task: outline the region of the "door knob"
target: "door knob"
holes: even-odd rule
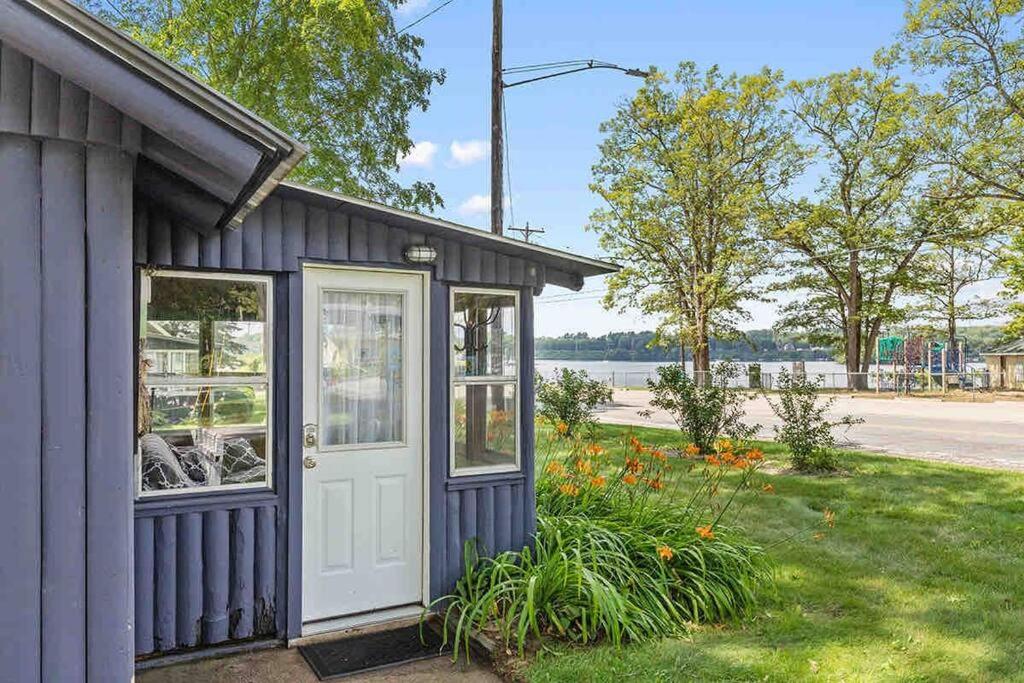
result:
[[[303,460],[303,466],[307,469],[311,469],[317,467],[317,460],[312,456],[306,456]]]

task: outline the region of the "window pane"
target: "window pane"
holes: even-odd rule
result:
[[[517,437],[516,420],[517,409],[515,384],[475,384],[454,386],[454,405],[455,469],[478,467],[515,465],[516,461],[516,441]]]
[[[141,387],[147,398],[140,405],[143,436],[139,440],[141,459],[142,491],[204,487],[233,484],[264,483],[268,480],[266,463],[268,411],[267,387],[260,385],[239,385],[235,386],[173,386]]]
[[[150,296],[143,328],[142,350],[152,375],[251,376],[265,374],[268,366],[266,354],[268,345],[267,310],[267,283],[260,281],[198,278],[178,276],[158,276],[151,279]]]
[[[516,377],[516,325],[515,295],[508,293],[455,292],[454,299],[452,338],[455,354],[453,371],[456,378],[491,376]]]
[[[322,446],[399,442],[404,440],[403,295],[398,293],[323,291],[321,302],[322,346],[321,350],[320,439]]]

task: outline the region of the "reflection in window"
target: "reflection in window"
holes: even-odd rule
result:
[[[160,272],[144,278],[140,317],[140,362],[138,382],[139,483],[142,492],[234,486],[268,486],[270,479],[269,455],[270,391],[268,375],[270,344],[269,314],[269,277],[217,276]]]
[[[454,349],[454,372],[456,377],[475,377],[494,376],[513,377],[516,372],[515,294],[504,292],[489,293],[456,291],[454,295],[452,341]]]
[[[396,293],[355,292],[324,290],[321,294],[321,352],[320,425],[322,446],[331,446],[397,442],[404,440],[403,341],[403,295]]]
[[[452,297],[452,435],[452,469],[455,475],[514,469],[518,467],[518,427],[517,302],[517,295],[513,292],[482,290],[454,290]]]

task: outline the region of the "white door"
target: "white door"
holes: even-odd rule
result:
[[[303,623],[422,602],[423,550],[424,278],[417,274],[307,267],[304,272],[303,371]]]

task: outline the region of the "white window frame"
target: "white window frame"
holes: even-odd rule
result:
[[[521,358],[522,333],[520,299],[520,291],[516,289],[465,287],[450,287],[449,299],[448,332],[449,370],[449,413],[448,417],[449,445],[449,477],[465,477],[486,474],[513,473],[521,471],[522,429]],[[500,375],[492,375],[468,378],[455,378],[455,364],[456,354],[454,343],[455,298],[457,294],[467,294],[512,295],[514,300],[515,340],[513,347],[515,374],[511,377]],[[515,438],[515,462],[508,464],[457,468],[455,462],[455,390],[456,386],[481,385],[499,385],[514,386],[516,396],[514,428]]]
[[[166,277],[262,283],[266,289],[266,314],[264,342],[266,361],[265,374],[248,377],[205,377],[179,376],[147,381],[147,387],[162,386],[265,386],[267,395],[265,451],[266,476],[263,482],[234,483],[209,486],[143,491],[141,477],[141,450],[138,445],[138,434],[136,438],[134,472],[136,499],[145,499],[187,495],[194,496],[236,491],[274,491],[274,485],[274,324],[274,279],[271,275],[244,274],[222,271],[188,271],[162,269],[143,271],[140,278],[139,315],[139,327],[136,331],[135,343],[137,350],[147,322],[152,279]],[[136,380],[134,396],[137,406],[139,386]],[[137,431],[137,426],[133,426],[133,431]]]

